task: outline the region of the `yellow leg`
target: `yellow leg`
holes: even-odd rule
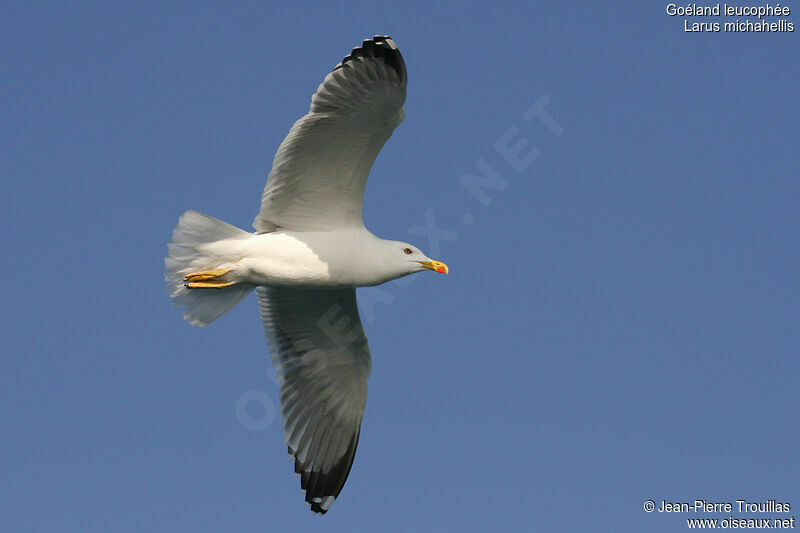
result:
[[[211,280],[213,281],[190,282],[186,282],[185,286],[190,289],[197,289],[210,288],[219,289],[234,285],[234,282],[224,282],[220,280]]]
[[[219,268],[214,270],[202,271],[191,273],[184,277],[184,281],[190,282],[197,281],[204,281],[215,280],[221,277],[226,274],[231,270],[230,268],[224,269]]]
[[[234,282],[221,280],[220,278],[232,270],[229,268],[224,269],[220,268],[214,270],[194,272],[184,276],[185,286],[190,289],[214,288],[218,289],[230,286],[234,284]]]

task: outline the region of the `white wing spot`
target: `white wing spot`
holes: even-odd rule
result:
[[[323,510],[327,511],[335,501],[335,497],[333,496],[328,496],[324,498],[324,500],[320,506],[322,510]]]

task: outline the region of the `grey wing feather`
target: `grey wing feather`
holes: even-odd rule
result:
[[[380,150],[404,117],[403,104],[405,100],[407,76],[404,61],[394,42],[388,36],[375,36],[344,58],[325,79],[313,96],[309,113],[296,122],[277,151],[262,198],[261,209],[253,224],[258,233],[281,228],[296,230],[326,230],[361,225],[363,196],[368,174]]]
[[[367,382],[371,367],[369,350],[358,313],[354,289],[310,290],[270,287],[257,287],[261,315],[272,359],[280,385],[280,405],[284,434],[290,453],[295,459],[295,470],[301,477],[301,488],[306,491],[306,499],[314,512],[325,513],[339,494],[350,472],[359,438],[360,426],[366,402]]]

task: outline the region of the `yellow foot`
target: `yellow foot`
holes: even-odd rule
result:
[[[214,270],[194,272],[185,276],[184,279],[186,287],[191,289],[202,288],[222,288],[230,286],[234,284],[234,282],[221,280],[220,278],[232,270],[229,268],[224,269],[220,268]]]

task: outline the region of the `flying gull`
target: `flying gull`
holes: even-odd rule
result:
[[[216,320],[255,288],[269,349],[280,384],[280,408],[285,439],[311,511],[325,514],[339,495],[351,469],[360,433],[371,366],[370,353],[357,308],[355,288],[376,285],[423,270],[448,273],[446,264],[431,259],[410,243],[379,239],[363,226],[362,205],[367,177],[378,152],[404,118],[407,72],[402,56],[391,38],[377,35],[352,51],[329,73],[312,98],[309,112],[295,123],[277,151],[251,233],[196,211],[184,212],[174,230],[165,262],[167,289],[175,305],[184,306],[184,318],[193,325],[204,326]]]

